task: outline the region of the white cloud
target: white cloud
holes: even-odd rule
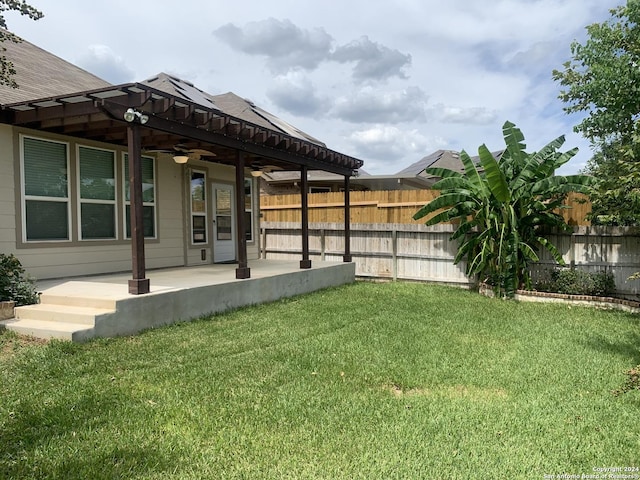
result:
[[[272,87],[267,91],[267,95],[272,102],[279,107],[297,116],[316,116],[325,112],[328,107],[329,99],[319,96],[317,89],[310,79],[298,72],[290,72],[289,74],[277,77]]]
[[[495,122],[498,116],[497,112],[484,107],[462,107],[446,106],[442,104],[436,104],[430,111],[437,121],[448,123],[475,124],[480,125],[489,124]]]
[[[429,152],[444,147],[447,141],[438,136],[425,136],[415,129],[407,130],[393,126],[378,125],[368,129],[355,131],[349,136],[348,140],[360,156],[369,159],[364,169],[370,173],[394,173],[400,170],[395,160],[400,157],[405,158],[413,158],[417,160]]]
[[[378,43],[371,41],[366,35],[362,37],[345,45],[337,47],[331,56],[332,59],[340,63],[355,62],[355,66],[353,72],[353,78],[357,81],[363,81],[372,80],[376,81],[385,80],[391,77],[408,78],[405,69],[411,65],[411,55],[402,53],[396,49],[391,49]]]
[[[289,19],[281,20],[270,18],[256,22],[250,22],[241,28],[231,23],[221,26],[213,32],[216,37],[224,41],[234,49],[252,55],[261,55],[266,57],[269,68],[274,72],[285,72],[292,68],[315,69],[328,56],[331,49],[333,38],[322,28],[304,29],[294,25]]]
[[[103,79],[115,84],[119,84],[134,81],[134,72],[128,67],[124,58],[112,51],[111,48],[105,45],[89,45],[87,52],[78,59],[78,65]]]
[[[387,123],[394,124],[402,122],[410,122],[421,121],[425,119],[426,105],[428,97],[419,87],[408,87],[402,90],[390,91],[368,87],[364,87],[352,94],[338,98],[332,112],[337,117],[353,123]]]

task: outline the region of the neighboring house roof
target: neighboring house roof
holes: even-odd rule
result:
[[[365,170],[360,169],[357,176],[351,178],[351,184],[365,187],[370,190],[395,190],[404,188],[411,189],[424,189],[429,188],[434,182],[426,177],[409,174],[403,175],[370,175]],[[267,183],[274,185],[285,185],[300,181],[300,171],[273,171],[271,172],[264,172],[262,176]],[[344,180],[343,176],[322,171],[314,170],[310,170],[307,177],[310,184],[333,184],[337,183],[341,184]]]
[[[398,172],[396,175],[418,175],[428,177],[432,177],[424,171],[427,168],[444,168],[456,171],[462,172],[464,169],[459,152],[451,150],[438,150],[421,159],[408,167]],[[498,150],[491,153],[496,159],[500,159],[505,150]],[[479,165],[480,161],[479,156],[470,157],[475,165]]]
[[[197,88],[191,83],[174,76],[165,73],[161,73],[142,82],[147,85],[170,94],[180,96],[188,100],[209,108],[214,108],[227,114],[266,128],[279,131],[288,135],[322,146],[326,146],[323,142],[300,130],[274,115],[256,106],[252,101],[242,98],[231,92],[218,95],[212,95]]]
[[[2,46],[7,49],[4,54],[8,60],[12,62],[16,71],[15,78],[20,88],[15,89],[5,85],[0,85],[0,104],[7,104],[36,99],[51,97],[75,92],[108,87],[110,83],[34,45],[24,39],[20,44],[9,41],[2,42]]]

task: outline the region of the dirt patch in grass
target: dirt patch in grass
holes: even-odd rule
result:
[[[5,331],[3,332],[0,331],[0,361],[5,361],[15,356],[15,354],[22,349],[34,346],[38,346],[47,344],[48,340],[25,335],[19,335],[12,332]]]
[[[394,384],[384,388],[397,398],[418,397],[433,397],[453,399],[468,399],[481,401],[485,401],[499,399],[506,399],[508,395],[505,389],[501,389],[481,388],[463,385],[443,386],[428,388],[404,388],[401,386]]]

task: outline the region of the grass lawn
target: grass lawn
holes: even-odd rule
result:
[[[134,337],[100,340],[81,345],[62,342],[27,343],[13,334],[0,333],[0,478],[147,479],[421,479],[543,479],[545,475],[594,474],[594,467],[640,467],[640,390],[612,395],[626,380],[625,372],[640,363],[640,316],[557,305],[518,303],[485,298],[468,291],[430,285],[359,283],[152,331]]]

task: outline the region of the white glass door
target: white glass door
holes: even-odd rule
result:
[[[217,184],[213,184],[213,193],[212,197],[213,209],[213,255],[214,263],[228,262],[232,262],[236,260],[235,210],[234,201],[234,190],[231,185]]]

